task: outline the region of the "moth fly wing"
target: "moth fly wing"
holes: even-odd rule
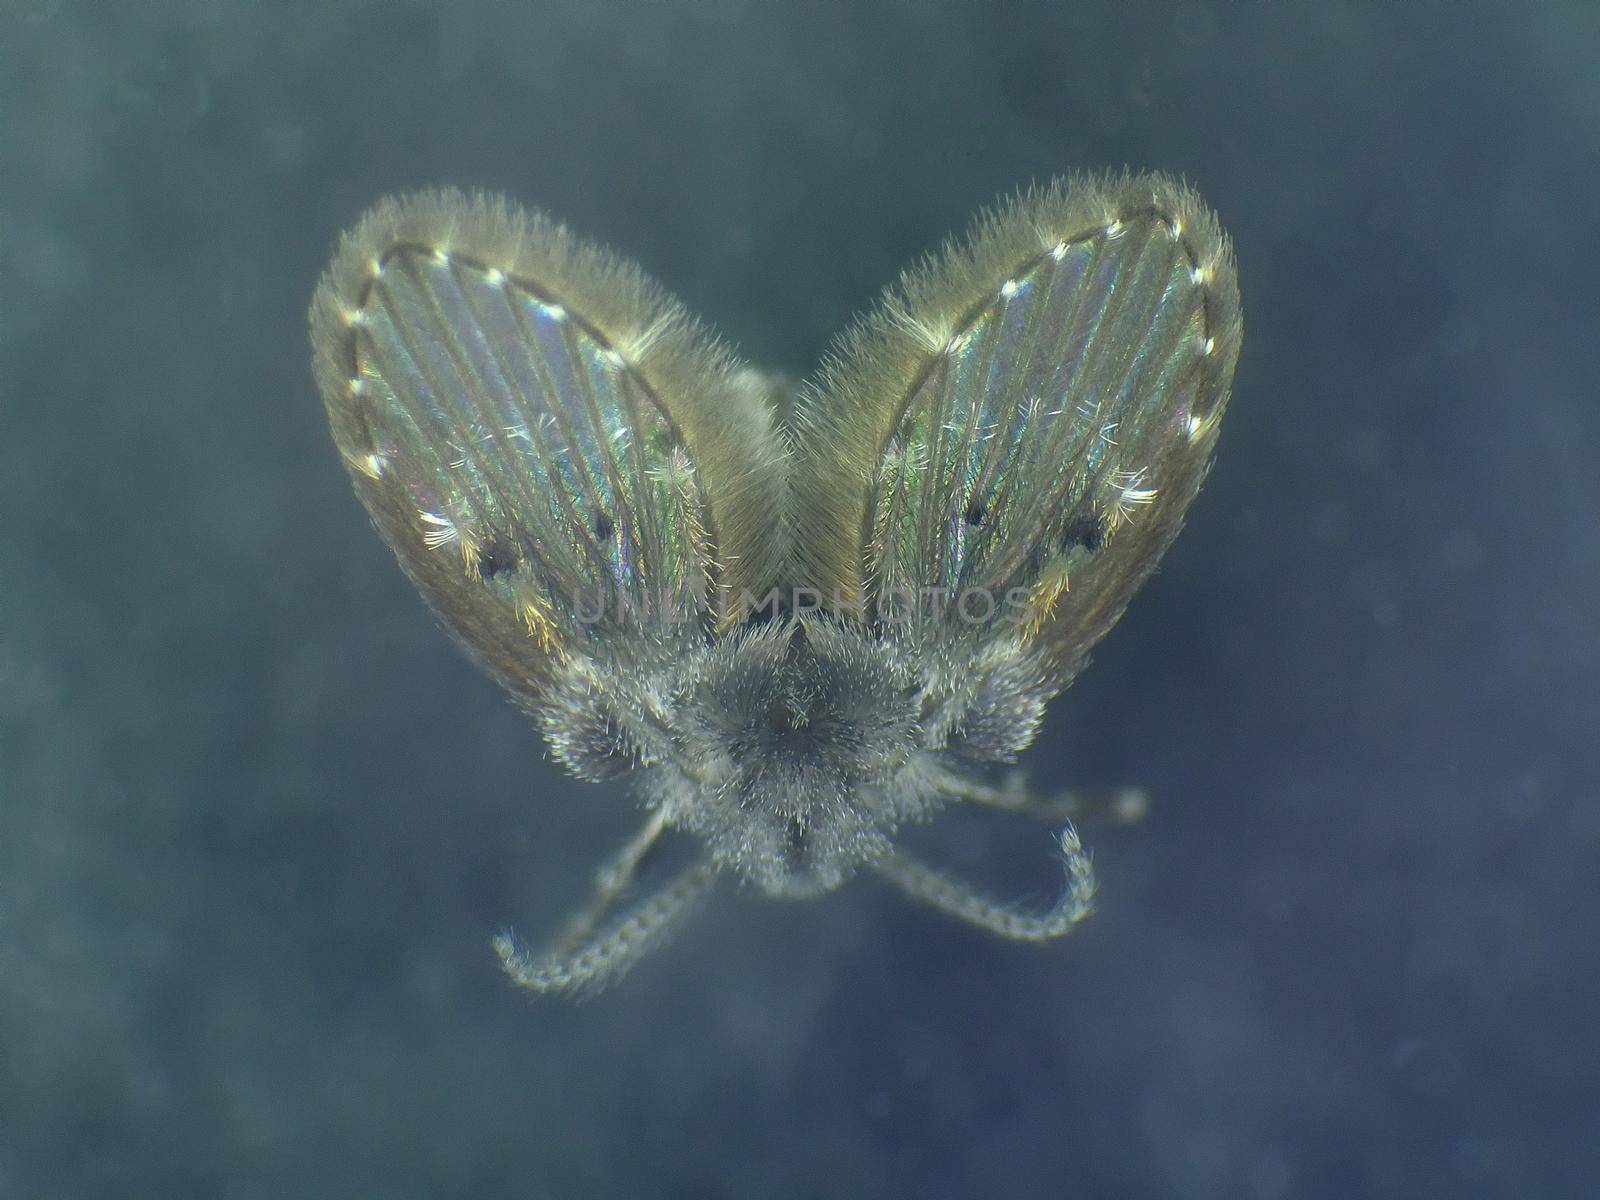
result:
[[[825,595],[860,599],[869,613],[905,594],[916,608],[902,612],[914,637],[1019,638],[1051,663],[1056,686],[1064,686],[1169,545],[1205,474],[1237,358],[1242,326],[1231,245],[1195,191],[1162,175],[1122,173],[1079,177],[1029,189],[977,219],[969,233],[909,272],[836,344],[795,418],[812,436],[799,440],[794,508],[806,518],[797,545],[797,573]]]
[[[500,197],[443,190],[384,200],[347,233],[317,289],[310,315],[314,370],[336,442],[359,495],[402,566],[446,626],[479,662],[525,702],[538,703],[562,660],[574,654],[627,659],[662,650],[685,630],[705,632],[731,622],[738,591],[769,586],[787,547],[769,532],[784,508],[782,452],[769,411],[740,389],[738,363],[696,320],[633,264]]]

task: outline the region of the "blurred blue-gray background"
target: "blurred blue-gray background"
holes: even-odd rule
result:
[[[0,1197],[1011,1197],[1589,1197],[1600,1184],[1600,752],[1600,237],[1600,10],[1589,4],[496,3],[0,0]],[[625,789],[570,783],[545,758],[535,731],[435,628],[349,492],[310,379],[303,312],[337,234],[381,194],[436,182],[502,189],[633,255],[758,362],[802,373],[893,274],[1003,191],[1074,168],[1129,164],[1190,177],[1236,237],[1248,332],[1216,469],[1172,555],[1052,715],[1029,764],[1048,781],[1147,786],[1154,809],[1140,827],[1086,827],[1102,878],[1101,912],[1074,939],[1041,949],[994,943],[865,880],[809,906],[723,893],[674,944],[594,1003],[528,1002],[497,974],[487,937],[505,922],[537,935],[587,891],[589,870],[637,821]],[[1044,894],[1056,881],[1041,833],[1000,820],[949,825],[943,851],[1014,894]]]

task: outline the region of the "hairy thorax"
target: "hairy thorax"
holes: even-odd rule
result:
[[[1037,665],[1020,645],[999,649],[954,643],[939,654],[919,653],[895,638],[872,637],[824,617],[779,620],[675,657],[661,669],[623,670],[569,679],[545,715],[546,733],[567,764],[589,779],[636,769],[647,803],[663,812],[669,824],[703,837],[715,860],[770,894],[794,897],[818,894],[842,883],[856,868],[888,852],[896,828],[937,808],[944,800],[936,780],[962,761],[1008,760],[1031,740],[1048,694]]]

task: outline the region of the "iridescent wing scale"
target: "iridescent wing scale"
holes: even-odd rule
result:
[[[800,574],[847,615],[866,621],[907,620],[924,635],[962,625],[982,634],[1007,621],[1044,651],[1063,685],[1117,618],[1176,533],[1207,469],[1240,346],[1241,322],[1231,246],[1194,192],[1161,176],[1080,179],[1021,196],[910,276],[846,338],[797,412],[805,454],[796,473]]]
[[[311,317],[316,373],[337,443],[361,498],[401,564],[448,628],[509,690],[532,701],[565,655],[660,648],[687,627],[705,636],[737,619],[734,597],[772,584],[784,549],[769,529],[781,522],[783,465],[761,390],[681,309],[631,266],[502,201],[442,191],[383,202],[348,235],[318,290]]]

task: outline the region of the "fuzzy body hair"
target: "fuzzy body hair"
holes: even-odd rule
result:
[[[1069,683],[1169,545],[1208,470],[1243,333],[1231,243],[1193,190],[1164,176],[1121,173],[1059,181],[1018,194],[898,281],[803,383],[747,368],[636,265],[498,197],[437,190],[381,202],[346,235],[316,291],[310,314],[314,372],[341,457],[376,527],[443,625],[538,721],[555,756],[582,779],[633,775],[650,819],[597,878],[595,897],[552,950],[536,955],[505,934],[495,942],[513,979],[537,991],[587,988],[620,975],[728,871],[772,896],[816,896],[869,866],[916,898],[1005,937],[1058,937],[1089,912],[1094,877],[1070,826],[1057,839],[1068,878],[1059,901],[1043,914],[993,902],[898,850],[896,831],[957,799],[1026,812],[1032,802],[980,780],[978,766],[1012,760],[1033,740],[1048,700]],[[699,838],[705,858],[619,918],[604,922],[662,831],[672,827]]]

